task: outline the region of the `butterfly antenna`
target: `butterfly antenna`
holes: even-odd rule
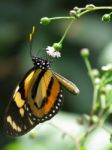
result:
[[[30,56],[33,57],[32,50],[33,37],[33,36],[35,32],[35,26],[33,26],[32,29],[32,31],[29,35],[29,40],[30,52]]]

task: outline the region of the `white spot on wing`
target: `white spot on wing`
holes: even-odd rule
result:
[[[30,116],[33,114],[29,113],[29,117]]]
[[[60,99],[57,101],[62,102],[62,100]]]
[[[60,106],[60,103],[57,103],[58,106]]]
[[[61,99],[63,96],[61,93],[60,95]]]
[[[58,109],[58,106],[54,107],[57,109]]]
[[[52,110],[53,113],[55,113],[55,110]]]
[[[49,117],[52,117],[52,114],[49,114]]]

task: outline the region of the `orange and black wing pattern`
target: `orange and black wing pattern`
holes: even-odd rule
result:
[[[52,118],[60,109],[62,105],[63,101],[62,90],[60,82],[58,80],[51,70],[47,69],[38,69],[34,67],[27,73],[23,79],[19,84],[16,89],[13,95],[13,97],[8,106],[5,116],[5,129],[8,135],[13,136],[20,136],[25,134],[38,124],[42,122],[46,121]]]

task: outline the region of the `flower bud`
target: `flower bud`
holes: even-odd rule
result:
[[[97,77],[96,79],[95,77],[95,84],[98,85],[100,84],[101,80],[101,79]]]
[[[85,8],[90,9],[95,8],[95,5],[91,4],[85,6],[87,7]]]
[[[84,47],[81,51],[81,56],[85,58],[89,56],[89,49],[85,48]]]
[[[73,8],[75,11],[78,11],[80,8],[76,6]]]
[[[96,115],[93,115],[92,118],[93,123],[97,123],[99,119],[98,118]]]
[[[75,10],[71,10],[70,12],[70,16],[71,16],[75,17],[77,12]]]
[[[106,22],[106,23],[110,22],[111,18],[110,14],[104,14],[102,17],[102,21]]]
[[[104,92],[108,93],[112,91],[112,85],[111,84],[107,84],[104,88]]]
[[[43,17],[42,19],[41,17],[40,24],[44,25],[48,25],[51,21],[51,19],[47,17]]]
[[[54,49],[60,51],[62,48],[62,44],[58,43],[54,43],[53,46]]]
[[[99,74],[99,70],[95,69],[92,69],[92,73],[95,78],[98,77],[99,77],[100,73]]]
[[[107,71],[112,71],[112,64],[108,64],[104,66],[103,65],[101,69],[103,70],[101,71],[109,72]]]

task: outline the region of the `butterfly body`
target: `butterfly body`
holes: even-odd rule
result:
[[[49,61],[36,57],[32,56],[32,60],[34,64],[34,67],[28,71],[28,72],[21,81],[18,85],[13,95],[13,97],[9,104],[5,117],[5,125],[7,134],[11,136],[20,136],[25,134],[28,132],[38,124],[48,120],[52,118],[60,109],[62,105],[63,101],[62,89],[62,85],[73,94],[77,94],[79,92],[78,89],[73,83],[54,72],[50,69],[50,65]]]
[[[49,61],[38,57],[32,56],[32,62],[33,62],[35,67],[38,68],[43,69],[41,70],[46,70],[50,68],[50,62]]]

